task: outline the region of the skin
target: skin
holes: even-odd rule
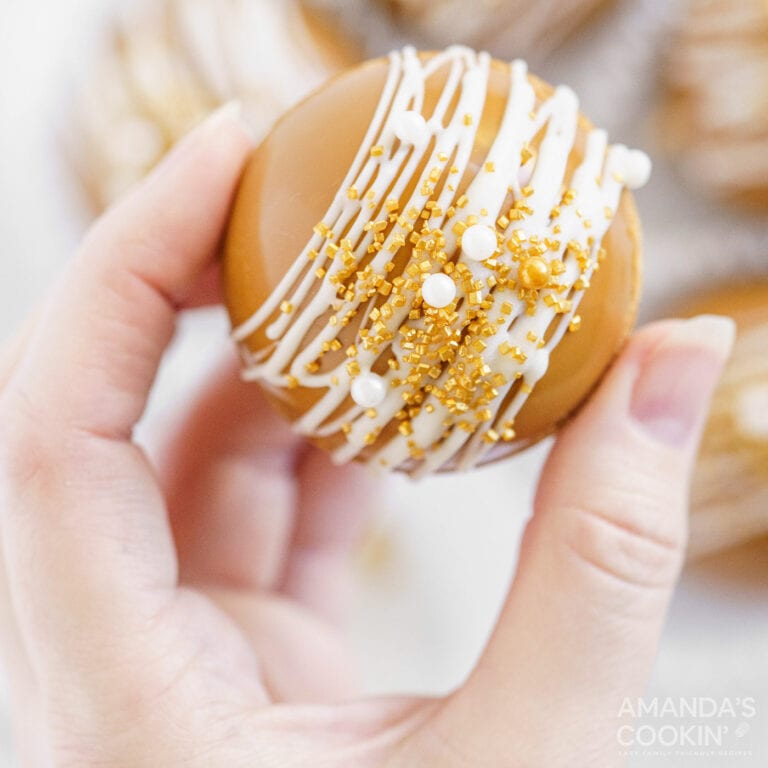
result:
[[[687,482],[708,400],[733,338],[732,324],[711,317],[649,326],[634,337],[585,410],[561,433],[541,480],[534,516],[524,537],[520,566],[493,634],[475,670],[457,690],[443,698],[356,699],[349,658],[334,628],[346,601],[348,555],[357,537],[372,482],[356,467],[333,469],[321,454],[299,442],[263,404],[257,390],[238,383],[230,360],[201,394],[156,464],[131,440],[180,308],[216,299],[215,257],[239,175],[253,144],[230,107],[192,134],[152,176],[96,224],[35,317],[5,351],[0,368],[0,527],[3,561],[3,652],[11,683],[18,747],[24,767],[284,767],[618,765],[617,714],[621,700],[642,693],[684,550]]]

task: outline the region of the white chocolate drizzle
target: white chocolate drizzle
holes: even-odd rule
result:
[[[273,390],[301,387],[317,391],[317,400],[294,424],[299,433],[318,438],[344,435],[332,456],[340,464],[364,456],[375,466],[405,469],[417,477],[450,465],[465,470],[483,461],[497,442],[514,440],[514,420],[548,367],[550,354],[569,330],[578,327],[577,308],[603,253],[601,244],[620,202],[626,173],[645,167],[644,159],[620,145],[608,147],[605,131],[589,130],[581,163],[568,180],[567,167],[578,132],[578,98],[564,86],[539,105],[524,62],[512,62],[509,94],[501,123],[483,164],[473,177],[470,160],[484,114],[491,61],[489,55],[456,46],[423,61],[412,48],[391,54],[388,76],[375,114],[351,168],[312,238],[268,299],[232,336],[240,345],[246,380],[259,380]],[[433,308],[421,297],[421,284],[434,274],[448,275],[456,283],[455,299],[445,308]],[[432,114],[423,114],[427,82],[439,72],[444,75],[444,87]],[[254,354],[245,343],[257,330],[275,342]],[[343,356],[339,337],[352,318],[359,331]],[[376,376],[355,389],[364,393],[361,406],[349,394],[354,378]],[[544,283],[525,285],[524,267],[544,272]],[[475,235],[467,246],[472,258],[462,250],[462,236],[473,227]],[[379,380],[387,393],[370,409]],[[489,255],[485,231],[495,236],[496,248]],[[394,270],[399,255],[403,272]]]

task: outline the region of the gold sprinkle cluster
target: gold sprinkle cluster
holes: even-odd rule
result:
[[[480,429],[485,443],[515,440],[514,421],[495,424],[501,390],[510,384],[531,391],[519,371],[510,379],[487,363],[487,354],[497,332],[510,324],[514,311],[513,298],[519,301],[528,315],[534,315],[541,300],[557,314],[568,314],[574,309],[569,286],[559,280],[567,268],[558,256],[563,248],[558,220],[564,207],[577,205],[575,189],[564,189],[559,204],[551,210],[553,237],[531,235],[521,226],[510,231],[513,222],[522,222],[534,213],[528,202],[535,192],[529,185],[496,222],[498,249],[483,265],[492,273],[485,279],[476,279],[468,265],[457,261],[463,233],[480,220],[476,215],[461,216],[470,201],[462,194],[445,212],[439,207],[436,190],[447,169],[449,191],[456,191],[450,182],[459,169],[447,165],[449,157],[440,153],[437,164],[420,178],[417,187],[428,200],[422,208],[402,209],[398,198],[377,199],[372,189],[365,193],[351,185],[345,197],[377,213],[364,229],[370,244],[362,258],[357,255],[357,244],[334,233],[326,223],[319,222],[313,230],[326,241],[321,251],[309,251],[308,260],[322,264],[314,269],[317,281],[328,280],[336,287],[337,298],[327,322],[339,331],[373,302],[373,308],[361,322],[355,343],[344,348],[347,372],[352,379],[362,373],[358,358],[360,348],[386,358],[386,364],[395,375],[390,384],[400,390],[403,405],[396,415],[398,432],[407,438],[411,457],[419,459],[458,429],[472,435]],[[432,412],[435,406],[427,400],[430,395],[447,410],[443,434],[435,446],[419,446],[413,439],[412,420],[424,410]],[[445,308],[434,308],[422,301],[421,286],[427,276],[441,272],[451,278],[457,285],[457,298]],[[575,260],[583,276],[574,285],[576,292],[590,287],[585,273],[600,267],[593,261],[594,237],[588,236],[584,245],[574,240],[566,244],[565,255]],[[323,344],[320,357],[306,366],[311,374],[321,369],[323,355],[342,352],[342,343],[336,338]],[[503,342],[495,351],[521,364],[528,359],[523,349]],[[451,228],[458,241],[456,249],[449,249],[445,232],[432,221],[445,218],[456,221]],[[371,265],[372,259],[386,249],[390,252],[383,269],[376,271]],[[547,341],[530,332],[527,341],[540,349]],[[520,154],[523,165],[535,155],[527,145]],[[376,441],[381,430],[372,430],[364,438],[368,445]],[[568,330],[579,331],[582,319],[574,315]],[[382,157],[384,148],[377,144],[371,150],[371,157]],[[408,263],[401,263],[404,248],[411,248]],[[294,307],[283,301],[281,312],[290,314]],[[402,364],[391,348],[395,346],[402,348]],[[495,173],[493,163],[484,164],[484,172]],[[299,382],[289,376],[285,385],[295,387]],[[352,424],[345,424],[342,432],[350,433]],[[355,307],[341,315],[345,304]],[[375,419],[375,408],[366,413]],[[463,122],[471,126],[471,115]]]

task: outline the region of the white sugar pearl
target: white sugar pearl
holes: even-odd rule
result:
[[[376,374],[369,372],[360,375],[353,380],[351,386],[351,394],[352,398],[356,404],[364,408],[373,408],[381,404],[386,397],[387,392],[385,380]]]
[[[425,142],[429,135],[429,129],[425,118],[417,112],[413,111],[407,111],[400,114],[395,118],[394,125],[394,131],[397,138],[403,143],[409,145],[419,145]]]
[[[490,258],[496,251],[498,246],[496,233],[494,229],[484,225],[477,224],[470,227],[462,234],[462,249],[464,253],[469,259],[477,261],[483,261]]]
[[[440,309],[449,305],[456,298],[456,284],[447,274],[440,273],[429,275],[425,280],[422,286],[422,296],[425,303],[432,307]]]
[[[647,184],[650,178],[652,170],[652,162],[650,158],[646,153],[639,150],[631,150],[627,154],[623,171],[624,182],[628,189],[635,190],[642,188]]]

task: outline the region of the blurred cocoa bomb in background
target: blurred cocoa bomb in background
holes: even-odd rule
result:
[[[691,534],[689,557],[702,557],[768,534],[768,281],[762,283],[726,285],[689,299],[678,307],[677,314],[685,316],[704,313],[730,315],[736,320],[738,328],[737,340],[732,355],[716,393],[704,436],[691,491]]]
[[[145,176],[179,138],[213,109],[231,100],[242,101],[245,117],[257,138],[263,136],[280,114],[337,71],[356,60],[360,55],[355,44],[318,14],[297,0],[159,0],[133,4],[113,20],[108,35],[79,89],[66,140],[68,156],[93,210],[98,212],[118,198],[131,185]]]
[[[664,70],[666,94],[661,129],[661,139],[667,147],[673,160],[694,186],[728,202],[764,209],[768,208],[768,4],[762,0],[691,0],[668,49],[669,53]]]
[[[401,30],[426,45],[443,46],[454,43],[462,43],[507,56],[541,57],[554,48],[571,34],[600,7],[605,5],[611,0],[483,0],[377,0],[393,17]]]

